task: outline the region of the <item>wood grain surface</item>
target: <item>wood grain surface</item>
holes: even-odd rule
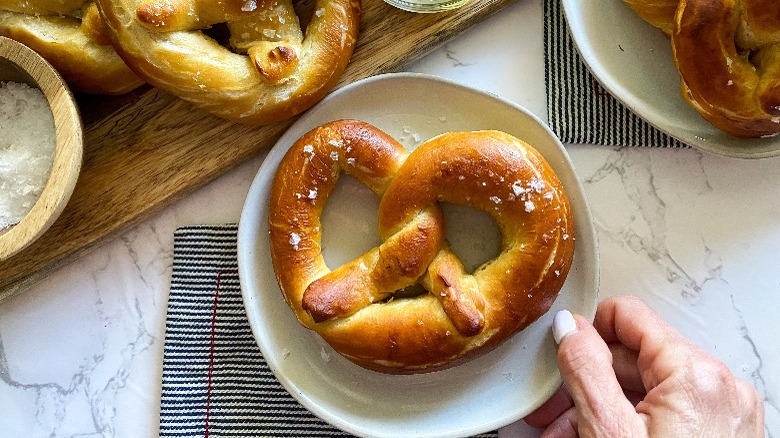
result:
[[[167,93],[149,86],[120,97],[83,96],[79,99],[84,125],[85,156],[81,174],[71,199],[59,218],[40,239],[16,255],[0,263],[0,301],[23,290],[52,271],[108,239],[115,237],[167,206],[213,180],[272,145],[294,120],[261,127],[254,127],[228,122],[206,113]],[[402,11],[386,4],[381,0],[363,0],[361,31],[353,57],[337,88],[375,74],[397,71],[500,10],[515,0],[474,0],[457,10],[434,14],[418,14]]]

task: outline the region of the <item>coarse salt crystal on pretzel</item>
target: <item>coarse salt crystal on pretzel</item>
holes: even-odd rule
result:
[[[307,109],[322,98],[338,81],[350,58],[359,32],[361,4],[359,0],[318,0],[310,14],[298,16],[291,0],[226,0],[217,2],[206,0],[98,0],[98,5],[108,25],[113,42],[120,55],[135,72],[151,84],[180,97],[203,109],[223,118],[247,124],[266,124],[289,118]],[[230,33],[226,41],[218,41],[202,31],[223,27]]]
[[[552,306],[567,276],[574,254],[574,220],[567,196],[553,169],[535,149],[514,137],[499,131],[456,132],[441,135],[424,142],[410,154],[395,140],[371,124],[353,120],[338,120],[315,128],[294,143],[281,162],[272,184],[269,209],[270,243],[274,269],[282,293],[301,324],[321,335],[340,355],[365,368],[386,373],[408,374],[439,370],[488,351],[538,319]],[[325,263],[320,247],[322,234],[320,215],[342,171],[353,176],[380,197],[379,222],[380,246],[331,271]],[[441,201],[482,209],[495,219],[503,236],[501,254],[469,274],[445,240]],[[395,293],[419,282],[428,292],[410,297]]]
[[[0,35],[14,39],[30,47],[52,64],[74,91],[95,94],[120,94],[128,92],[142,85],[143,81],[135,75],[117,54],[111,45],[102,19],[94,2],[85,0],[0,0]]]

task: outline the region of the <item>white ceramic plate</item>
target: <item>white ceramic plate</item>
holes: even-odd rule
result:
[[[250,188],[240,220],[238,240],[238,261],[243,297],[252,331],[268,364],[285,388],[303,405],[325,421],[355,435],[378,437],[440,437],[465,436],[493,430],[518,420],[544,402],[561,385],[550,327],[554,311],[567,308],[592,318],[597,297],[598,267],[596,243],[588,205],[567,153],[548,128],[526,110],[495,96],[429,76],[417,74],[390,74],[366,79],[334,92],[295,123],[269,153]],[[399,139],[409,149],[435,134],[458,130],[497,129],[512,133],[533,145],[546,157],[561,179],[574,207],[577,237],[574,264],[554,308],[534,324],[485,356],[444,371],[410,376],[392,376],[365,370],[340,357],[315,333],[302,327],[286,304],[276,282],[270,256],[267,218],[269,189],[277,165],[292,143],[311,128],[338,118],[357,118],[373,124]],[[340,181],[323,214],[323,245],[326,262],[333,268],[378,243],[376,224],[378,202],[368,190],[346,177]],[[484,222],[479,212],[463,207],[464,211],[444,214],[449,225],[483,237],[455,251],[483,253],[478,258],[496,250],[489,235],[475,230]]]
[[[700,149],[724,155],[743,158],[761,158],[780,154],[780,137],[752,139],[742,139],[730,136],[715,128],[686,103],[680,93],[680,79],[674,63],[670,41],[660,31],[640,18],[621,0],[562,0],[571,35],[584,61],[592,73],[610,93],[643,119],[671,136]]]

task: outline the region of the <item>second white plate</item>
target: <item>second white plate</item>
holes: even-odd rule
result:
[[[267,363],[285,388],[310,411],[339,428],[359,436],[386,437],[442,437],[467,436],[493,430],[520,419],[544,402],[560,385],[555,349],[550,330],[553,312],[565,308],[593,318],[598,288],[598,256],[593,226],[584,194],[565,149],[549,129],[528,111],[495,96],[434,77],[416,74],[393,74],[369,78],[336,91],[304,115],[285,133],[268,155],[250,188],[239,224],[238,258],[243,297],[252,330]],[[340,118],[356,118],[373,124],[397,138],[410,150],[433,135],[458,130],[498,129],[513,134],[537,148],[557,172],[572,202],[576,225],[576,246],[574,264],[553,310],[494,351],[459,366],[439,372],[409,376],[386,375],[361,369],[334,352],[318,335],[301,326],[285,302],[277,284],[270,256],[268,237],[268,193],[277,166],[292,143],[315,126]],[[377,244],[376,218],[378,202],[368,190],[344,178],[331,197],[323,217],[323,244],[326,263],[334,267]],[[457,213],[454,227],[478,234],[480,219],[474,210]],[[489,235],[473,244],[467,252],[490,254]]]
[[[562,0],[571,35],[583,60],[597,80],[616,98],[642,118],[664,132],[688,144],[703,150],[723,155],[744,158],[761,158],[780,154],[780,137],[744,139],[731,136],[714,127],[685,102],[680,92],[680,78],[674,63],[670,41],[656,28],[641,19],[621,0]]]

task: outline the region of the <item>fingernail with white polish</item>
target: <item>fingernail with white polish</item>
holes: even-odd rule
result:
[[[552,328],[553,332],[553,336],[556,344],[560,344],[561,340],[567,335],[577,331],[577,324],[572,314],[567,310],[560,310],[554,317]]]

